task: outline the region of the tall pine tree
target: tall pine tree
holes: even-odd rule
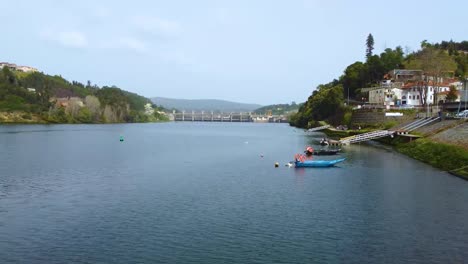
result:
[[[369,34],[366,41],[366,47],[367,45],[366,52],[366,58],[368,59],[372,56],[372,52],[374,48],[374,39],[372,35],[373,34]]]

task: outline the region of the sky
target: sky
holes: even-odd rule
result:
[[[365,41],[370,32],[375,41],[374,54],[378,54],[386,48],[402,47],[407,52],[418,50],[423,39],[433,44],[444,40],[464,41],[468,36],[468,1],[451,0],[433,1],[310,0],[237,0],[225,1],[196,0],[147,1],[95,0],[65,1],[58,0],[0,0],[1,37],[0,42],[0,61],[35,67],[46,74],[60,75],[70,81],[90,82],[99,86],[112,85],[148,97],[164,97],[186,99],[216,99],[265,105],[306,101],[316,87],[339,77],[348,65],[365,59]]]

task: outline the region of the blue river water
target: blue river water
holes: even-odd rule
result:
[[[462,263],[468,261],[468,182],[397,153],[389,147],[373,143],[345,146],[340,157],[348,158],[334,168],[290,168],[284,165],[309,144],[317,149],[321,133],[308,134],[285,124],[224,123],[172,123],[151,124],[83,125],[16,125],[0,126],[0,263]]]

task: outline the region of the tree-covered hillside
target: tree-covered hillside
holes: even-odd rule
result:
[[[156,104],[162,106],[167,109],[173,109],[179,111],[203,111],[226,112],[250,112],[262,106],[261,105],[255,104],[251,104],[234,102],[222,100],[212,99],[178,99],[159,97],[155,97],[150,99]]]
[[[116,87],[100,87],[92,85],[90,81],[85,85],[77,81],[70,82],[60,76],[52,76],[37,72],[28,73],[17,71],[8,67],[3,67],[0,72],[0,112],[24,112],[23,115],[26,120],[33,115],[42,122],[59,123],[85,123],[128,122],[144,122],[161,120],[167,118],[159,112],[164,109],[154,106],[149,99],[120,89]],[[0,122],[14,122],[19,120],[0,120]]]
[[[386,73],[394,69],[416,69],[421,70],[426,74],[433,76],[440,77],[444,75],[462,79],[466,78],[468,73],[468,41],[463,41],[459,43],[451,41],[431,44],[426,41],[421,42],[421,49],[410,53],[405,54],[402,48],[398,46],[394,49],[387,48],[380,55],[373,54],[374,39],[370,33],[366,42],[366,59],[364,62],[358,61],[346,67],[342,76],[326,84],[320,85],[313,92],[305,104],[300,107],[298,113],[294,115],[290,118],[290,124],[299,127],[306,127],[317,121],[326,120],[333,123],[345,123],[349,121],[350,111],[349,106],[345,106],[345,100],[356,101],[361,102],[366,101],[365,94],[361,92],[361,88],[378,86]]]
[[[290,103],[292,104],[276,104],[272,105],[264,106],[255,110],[254,111],[255,114],[266,114],[270,113],[273,115],[285,115],[297,112],[299,108],[302,104],[297,104],[294,102]]]

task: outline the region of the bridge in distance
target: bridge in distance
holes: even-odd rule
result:
[[[227,113],[210,111],[189,111],[175,112],[175,110],[172,114],[172,119],[175,121],[203,122],[250,122],[273,123],[287,123],[288,121],[287,117],[282,115],[262,115],[256,114],[249,112],[231,112]]]

